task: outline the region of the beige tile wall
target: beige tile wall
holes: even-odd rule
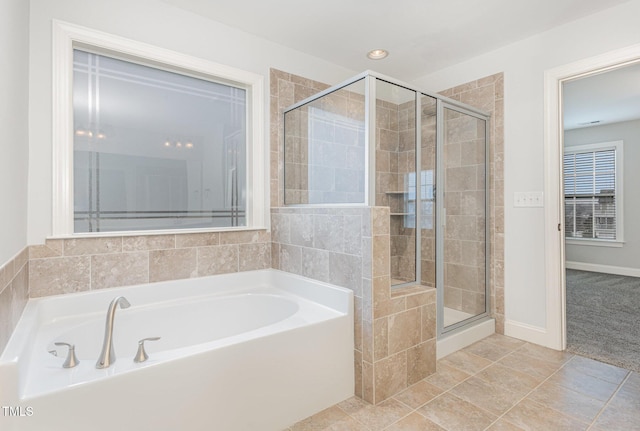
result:
[[[362,325],[362,398],[374,404],[378,404],[436,371],[436,298],[435,289],[419,286],[402,289],[391,289],[390,242],[390,224],[389,207],[373,207],[372,211],[371,254],[372,265],[363,267],[363,285],[371,288],[363,288]]]
[[[380,99],[376,99],[376,206],[389,206],[392,213],[404,213],[404,200],[407,195],[392,193],[408,190],[404,175],[409,172],[415,172],[415,102],[409,102],[399,105]],[[415,281],[415,228],[405,227],[404,216],[392,215],[390,221],[391,249],[390,254],[391,276],[394,281]]]
[[[354,292],[355,304],[354,334],[355,384],[355,394],[372,403],[379,403],[427,376],[435,371],[435,289],[417,287],[403,290],[390,289],[390,246],[389,211],[387,207],[337,208],[306,208],[284,207],[272,209],[272,249],[273,267],[286,271],[349,288]]]
[[[282,116],[284,109],[329,87],[329,85],[274,69],[270,69],[270,146],[270,168],[271,176],[270,193],[271,207],[280,207],[284,205],[284,133],[282,121]]]
[[[284,165],[285,199],[287,204],[323,203],[325,202],[364,203],[365,154],[365,115],[364,96],[355,92],[363,85],[360,81],[287,113],[284,120],[287,125],[284,140]],[[310,123],[314,126],[311,132]]]
[[[489,112],[491,116],[489,124],[490,147],[489,151],[490,167],[490,212],[489,216],[490,230],[490,272],[491,314],[496,320],[496,332],[503,334],[504,330],[504,171],[504,134],[503,130],[504,122],[504,78],[503,73],[499,73],[440,92],[443,95],[483,110]]]
[[[283,174],[283,110],[288,106],[319,91],[325,86],[281,71],[271,70],[271,136],[276,138],[271,140],[272,168],[272,266],[276,268],[339,285],[353,290],[355,299],[354,345],[355,373],[355,394],[372,403],[379,403],[435,371],[435,289],[418,287],[407,290],[391,290],[390,225],[389,209],[385,207],[318,208],[282,207]]]
[[[133,236],[47,240],[44,245],[29,246],[29,297],[36,297],[153,282],[200,277],[218,274],[269,268],[271,264],[270,232],[262,230],[249,231]]]
[[[485,255],[486,240],[485,235],[486,218],[485,201],[486,194],[485,177],[485,125],[484,121],[445,108],[444,113],[444,168],[445,184],[444,195],[447,221],[444,230],[444,303],[445,307],[474,315],[484,313],[486,308]]]
[[[0,267],[0,353],[3,351],[20,317],[28,299],[29,275],[28,248],[25,248],[12,259]]]

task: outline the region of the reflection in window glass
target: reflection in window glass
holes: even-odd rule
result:
[[[420,172],[421,179],[420,191],[421,213],[421,229],[433,229],[435,193],[434,170],[424,170]],[[405,205],[404,228],[415,228],[416,213],[415,209],[416,201],[416,176],[415,172],[410,172],[405,174],[404,182],[407,186],[408,191]]]
[[[244,89],[74,49],[73,99],[74,115],[74,232],[93,232],[246,226],[246,187],[247,93]]]

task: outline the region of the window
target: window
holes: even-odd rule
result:
[[[61,85],[54,87],[54,110],[60,121],[54,121],[54,216],[54,235],[85,234],[112,232],[256,228],[264,226],[264,178],[262,140],[262,77],[180,54],[57,22],[54,75]]]
[[[421,221],[421,229],[433,229],[434,219],[435,187],[433,170],[424,170],[420,172],[420,192],[421,212],[422,216]],[[404,228],[415,228],[416,207],[416,172],[405,173],[405,182],[408,188],[408,195],[405,204]]]
[[[565,224],[565,235],[567,239],[592,240],[605,242],[622,241],[622,183],[621,179],[622,141],[578,146],[565,148],[564,161]]]

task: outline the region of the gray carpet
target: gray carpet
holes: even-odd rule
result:
[[[574,270],[567,269],[566,273],[567,331],[567,350],[581,355],[624,368],[640,372],[640,278]]]

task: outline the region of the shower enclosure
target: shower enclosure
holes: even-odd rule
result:
[[[390,207],[390,263],[392,288],[422,285],[436,288],[438,305],[437,320],[438,338],[487,317],[489,309],[488,174],[488,115],[474,108],[438,95],[429,94],[385,76],[369,71],[311,97],[285,110],[285,138],[284,163],[285,205],[355,205]]]

